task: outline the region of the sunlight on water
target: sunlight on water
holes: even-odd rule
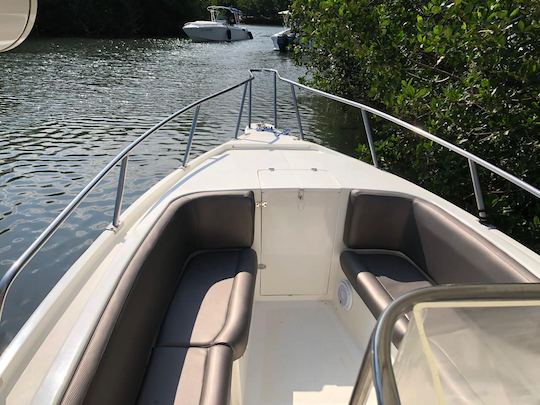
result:
[[[122,147],[167,115],[185,105],[248,77],[247,69],[251,67],[270,67],[278,69],[284,77],[296,79],[305,72],[293,63],[290,57],[273,51],[270,38],[280,27],[253,27],[254,40],[250,41],[214,44],[194,43],[181,39],[92,40],[88,39],[40,39],[28,41],[16,50],[0,56],[0,273],[4,273],[9,266],[83,187]],[[116,170],[97,187],[20,275],[11,291],[0,327],[0,346],[5,346],[47,293],[69,267],[111,221],[117,175]],[[126,189],[125,206],[132,202],[152,185],[179,166],[192,117],[190,111],[149,138],[130,158]],[[307,135],[314,141],[333,146],[347,153],[353,153],[360,134],[356,118],[342,120],[343,109],[299,92],[299,105]],[[191,156],[196,156],[231,138],[240,104],[241,88],[201,107],[196,135]],[[259,76],[253,86],[253,121],[273,122],[271,76]],[[279,127],[297,129],[288,86],[279,84]]]

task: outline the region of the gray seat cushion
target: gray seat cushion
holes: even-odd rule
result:
[[[432,205],[420,200],[413,200],[413,212],[417,230],[417,243],[421,248],[422,254],[413,249],[403,252],[409,257],[420,267],[426,271],[437,284],[458,283],[527,283],[540,281],[535,276],[500,249],[466,227],[454,218]]]
[[[126,268],[112,296],[76,369],[62,400],[62,404],[133,404],[136,400],[162,324],[179,285],[184,278],[185,265],[196,252],[234,250],[238,251],[245,249],[250,262],[250,272],[256,271],[256,261],[250,248],[253,242],[255,210],[254,194],[250,191],[197,193],[181,197],[170,204],[148,234]],[[225,329],[220,335],[235,348],[235,353],[240,353],[246,343],[248,326],[244,325],[227,334]],[[249,276],[242,272],[235,284],[248,287],[232,290],[253,293]],[[250,308],[243,308],[249,315],[244,321],[249,325],[252,301],[245,299]],[[223,276],[220,260],[214,271]],[[242,325],[242,321],[231,321],[230,326]],[[193,311],[198,311],[200,302],[195,301]],[[206,274],[208,284],[212,278],[212,274]],[[233,315],[244,314],[239,310],[235,310]],[[188,324],[185,328],[191,330],[194,324]]]
[[[399,252],[410,260],[395,255],[343,252],[341,256],[342,269],[358,293],[376,318],[395,299],[410,291],[435,284],[482,283],[511,283],[538,282],[538,278],[500,249],[448,213],[428,202],[409,196],[382,194],[353,189],[350,194],[345,223],[343,241],[347,248],[361,250],[378,250]],[[406,331],[407,319],[401,318],[396,325],[395,335],[398,339]]]
[[[247,344],[256,277],[257,262],[256,253],[250,249],[237,249],[211,251],[198,253],[190,259],[168,311],[157,342],[157,346],[194,347],[207,347],[214,344],[226,344],[232,348],[235,360],[242,355]]]
[[[346,251],[341,254],[341,264],[344,272],[351,283],[357,290],[361,296],[369,295],[369,291],[365,291],[366,283],[369,280],[364,279],[366,273],[372,274],[381,287],[393,300],[413,290],[433,285],[422,272],[407,259],[396,254],[388,253],[367,253]],[[385,309],[372,304],[372,311],[377,316]]]
[[[138,404],[145,405],[165,404],[184,405],[202,404],[223,405],[229,404],[232,369],[232,348],[222,345],[216,345],[209,348],[193,348],[159,347],[154,349],[141,391],[138,400]]]
[[[428,202],[413,197],[373,194],[353,189],[350,194],[343,239],[346,246],[352,249],[375,249],[399,251],[409,258],[438,284],[453,283],[506,283],[539,282],[537,278],[521,265],[503,251],[448,213]]]
[[[431,282],[420,270],[404,257],[390,253],[369,253],[346,251],[340,257],[342,270],[351,284],[374,316],[378,318],[388,305],[394,300],[407,293],[420,288],[432,286]],[[407,320],[402,318],[396,324],[394,331],[394,341],[399,342],[405,334],[407,326]]]

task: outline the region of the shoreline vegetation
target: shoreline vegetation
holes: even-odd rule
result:
[[[479,156],[538,187],[540,178],[540,3],[527,0],[426,0],[419,2],[387,0],[291,0],[254,0],[235,0],[225,4],[240,8],[247,17],[245,23],[282,25],[277,11],[290,8],[297,39],[293,54],[296,63],[307,68],[306,82],[325,91],[364,102],[415,124]],[[184,22],[208,18],[207,6],[214,3],[209,0],[106,0],[41,0],[33,36],[126,37],[184,37],[181,27]],[[475,201],[466,161],[429,141],[420,139],[372,117],[377,153],[382,168],[417,183],[476,215]],[[540,201],[485,170],[478,168],[490,223],[540,253]],[[366,144],[358,144],[356,157],[370,161]]]
[[[38,13],[34,29],[32,33],[33,37],[65,37],[69,36],[84,37],[137,37],[154,36],[163,37],[186,36],[181,29],[183,24],[189,21],[210,19],[206,6],[216,4],[208,0],[186,0],[182,2],[174,0],[40,0]],[[236,0],[225,4],[241,9],[247,17],[243,20],[246,24],[281,25],[282,21],[277,12],[288,8],[289,0]]]
[[[424,1],[366,0],[292,0],[293,27],[298,39],[294,54],[296,62],[307,67],[310,78],[307,83],[325,91],[366,103],[410,122],[479,156],[535,186],[540,187],[540,3],[527,0],[428,0]],[[384,169],[411,180],[476,215],[476,207],[467,161],[428,140],[424,140],[372,117],[372,124],[380,166]],[[537,252],[540,252],[540,203],[538,199],[482,168],[478,168],[490,223]],[[357,157],[371,163],[369,151],[364,143],[357,148]]]

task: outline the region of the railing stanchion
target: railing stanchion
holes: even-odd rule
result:
[[[299,110],[297,105],[297,101],[295,89],[294,85],[291,82],[290,86],[291,86],[292,97],[293,103],[295,110],[296,115],[299,128],[300,136],[301,139],[304,140],[304,136],[300,115]]]
[[[251,127],[252,115],[252,80],[250,80],[249,83],[249,91],[248,110],[248,126]]]
[[[246,86],[253,78],[249,78],[239,83],[235,84],[192,103],[176,111],[156,124],[146,131],[120,151],[69,203],[53,220],[45,229],[12,264],[0,278],[0,318],[2,317],[6,296],[13,282],[22,270],[34,256],[55,233],[59,228],[80,204],[84,199],[105,176],[121,162],[125,170],[127,167],[127,157],[130,152],[144,140],[156,131],[178,116],[202,103],[231,91],[242,86]],[[113,216],[113,223],[118,224],[118,220],[122,203],[123,190],[118,190],[122,192],[117,193],[117,202]],[[123,183],[118,185],[123,187]]]
[[[114,210],[112,224],[117,229],[119,225],[119,219],[121,212],[122,206],[125,181],[127,171],[128,157],[130,155],[126,155],[121,161],[118,183],[117,188],[116,197]]]
[[[373,355],[372,346],[373,334],[372,334],[366,348],[357,379],[349,403],[351,405],[362,405],[366,403],[373,383],[373,376],[372,369]]]
[[[278,129],[277,128],[278,117],[277,116],[277,72],[274,71],[273,78],[273,94],[274,122],[274,128]]]
[[[376,154],[375,148],[372,136],[371,129],[368,116],[366,111],[363,109],[361,109],[362,117],[366,134],[367,139],[371,155],[373,161],[373,165],[377,168],[379,167],[377,159]]]
[[[482,191],[477,169],[476,163],[469,159],[468,161],[474,192],[476,203],[478,211],[478,216],[481,222],[487,221],[487,213],[485,208],[485,204]]]
[[[235,132],[235,139],[239,138],[238,137],[238,134],[241,122],[241,121],[245,100],[247,88],[247,82],[244,86],[243,92],[242,99],[237,120]]]
[[[188,162],[191,148],[193,139],[194,133],[196,129],[199,112],[200,108],[200,104],[196,106],[196,107],[193,118],[187,143],[185,153],[184,152],[183,166],[186,166],[187,162]]]

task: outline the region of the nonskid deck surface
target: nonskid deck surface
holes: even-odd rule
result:
[[[348,404],[362,359],[363,352],[347,333],[340,322],[330,303],[313,301],[259,302],[255,303],[246,362],[243,366],[247,379],[244,389],[244,405],[264,404]]]

